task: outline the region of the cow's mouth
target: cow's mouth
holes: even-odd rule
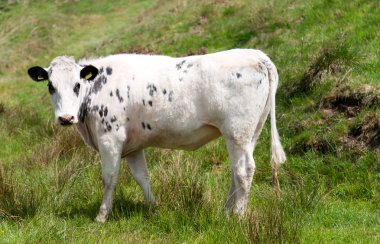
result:
[[[65,122],[61,122],[59,123],[63,126],[69,126],[73,124],[71,121],[66,121]]]

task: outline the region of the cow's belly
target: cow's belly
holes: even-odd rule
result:
[[[195,150],[207,143],[217,138],[221,135],[220,131],[216,127],[209,125],[202,125],[201,127],[191,130],[174,131],[172,130],[164,131],[160,132],[160,134],[153,137],[149,139],[146,145],[147,146],[157,147],[162,148],[172,149]]]

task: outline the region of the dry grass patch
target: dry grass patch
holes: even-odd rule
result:
[[[29,186],[15,180],[15,173],[10,169],[4,167],[0,165],[0,219],[5,219],[9,220],[13,222],[18,222],[27,216],[33,216],[36,212],[38,206],[37,193],[34,189]]]
[[[173,151],[170,155],[170,159],[166,159],[171,163],[160,165],[159,173],[157,181],[160,185],[160,187],[157,194],[160,204],[167,206],[170,206],[175,209],[192,209],[201,206],[204,200],[204,191],[205,185],[201,175],[199,175],[199,164],[191,161],[183,156],[184,152],[182,151]]]

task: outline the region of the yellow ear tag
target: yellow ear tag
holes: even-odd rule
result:
[[[39,80],[43,80],[44,79],[41,75],[36,78]]]
[[[92,77],[92,73],[90,73],[92,72],[88,73],[85,77],[86,80],[90,79]]]

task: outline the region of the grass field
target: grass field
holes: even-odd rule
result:
[[[177,1],[172,0],[88,1],[36,1],[0,1],[0,243],[101,242],[132,243],[262,243],[376,243],[380,242],[380,61],[380,3],[376,1],[313,0],[309,1],[261,0],[245,0],[225,1],[221,0]],[[143,194],[124,163],[121,171],[112,212],[106,225],[93,222],[102,199],[100,164],[99,155],[84,144],[74,129],[53,125],[53,112],[46,85],[31,82],[26,73],[28,67],[36,65],[47,66],[53,58],[59,55],[70,55],[76,58],[102,56],[122,52],[155,53],[177,56],[206,53],[232,48],[259,48],[269,55],[278,67],[280,78],[277,100],[277,124],[288,159],[280,172],[281,196],[277,196],[271,186],[271,177],[269,143],[269,123],[264,129],[255,152],[256,171],[250,197],[248,214],[245,219],[225,218],[223,207],[229,189],[230,175],[228,157],[223,138],[219,139],[194,152],[177,151],[148,148],[146,152],[152,187],[158,201],[157,207],[144,204]]]

